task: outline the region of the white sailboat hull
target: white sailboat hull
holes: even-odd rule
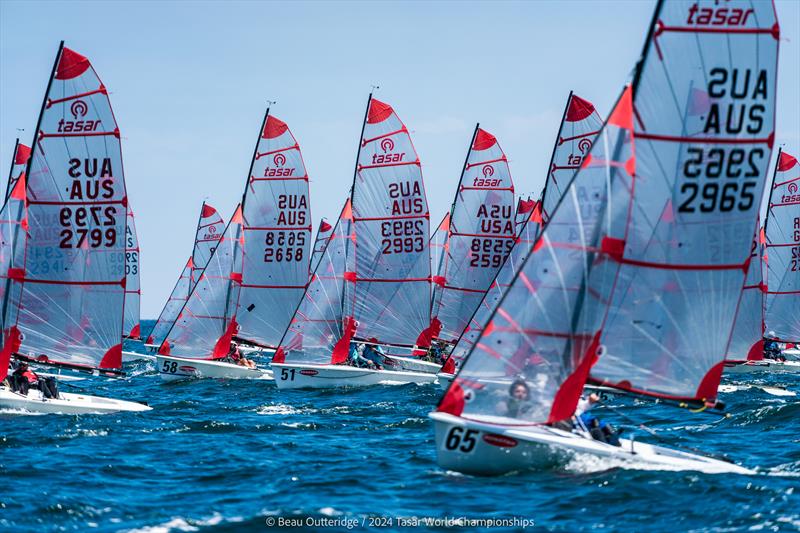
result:
[[[437,457],[438,464],[445,469],[475,475],[499,475],[522,470],[551,468],[564,464],[577,455],[587,455],[605,459],[620,460],[641,466],[661,468],[668,470],[682,470],[697,471],[710,474],[725,473],[753,474],[753,471],[731,463],[703,456],[625,439],[620,439],[621,447],[612,446],[574,433],[543,426],[531,426],[517,427],[484,421],[468,420],[444,413],[433,412],[428,415],[434,422]]]
[[[782,351],[782,354],[788,359],[794,360],[796,361],[800,361],[800,349],[796,348],[792,348],[794,349],[787,349]]]
[[[388,370],[377,370],[340,365],[299,364],[273,363],[271,364],[275,377],[275,381],[280,389],[357,387],[376,385],[400,385],[409,383],[424,384],[434,383],[437,377],[434,373]]]
[[[131,362],[139,360],[156,360],[154,355],[138,353],[139,352],[124,351],[123,349],[122,354],[122,362]]]
[[[128,401],[81,394],[59,392],[60,399],[46,399],[38,389],[31,389],[26,396],[16,393],[5,387],[0,387],[0,409],[17,410],[32,413],[77,414],[106,414],[120,412],[140,412],[152,410],[149,406],[139,403]]]
[[[415,357],[407,357],[389,356],[391,360],[396,362],[402,370],[425,373],[431,373],[436,374],[441,368],[441,364],[425,361]]]
[[[258,368],[254,369],[226,362],[210,360],[183,358],[171,356],[155,355],[157,369],[162,379],[166,381],[172,381],[197,378],[228,379],[272,379],[272,371]]]
[[[800,372],[800,361],[780,361],[764,359],[759,361],[752,361],[737,363],[726,364],[725,372],[731,374],[741,374],[759,372],[788,373],[789,372]]]

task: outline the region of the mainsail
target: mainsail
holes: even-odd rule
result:
[[[542,219],[547,222],[553,210],[558,203],[566,186],[580,166],[585,156],[589,153],[593,140],[597,134],[603,122],[592,103],[570,92],[565,108],[557,138],[553,151],[546,181],[542,194]]]
[[[239,300],[239,308],[236,314],[239,326],[236,336],[256,345],[271,347],[277,346],[308,283],[312,229],[309,196],[308,177],[298,142],[285,123],[270,114],[267,110],[256,147],[243,199],[245,242],[242,288]]]
[[[469,353],[502,296],[511,284],[531,251],[532,245],[537,238],[543,224],[543,205],[556,205],[575,172],[573,168],[563,168],[555,162],[582,162],[591,147],[594,137],[587,135],[581,136],[580,131],[598,131],[602,124],[591,103],[570,93],[568,97],[565,109],[555,142],[545,184],[540,201],[520,200],[517,210],[517,220],[518,224],[517,241],[469,323],[469,327],[463,332],[445,366],[446,371],[452,372]],[[596,202],[592,200],[593,191],[585,185],[578,184],[577,192],[580,202],[593,209],[599,208]],[[586,109],[592,109],[591,113],[585,113]]]
[[[322,257],[322,255],[333,230],[333,226],[324,218],[322,218],[319,225],[313,247],[311,259],[309,266],[309,276],[313,273]]]
[[[354,256],[354,270],[346,273],[345,319],[351,318],[357,326],[355,337],[380,343],[407,346],[430,344],[430,282],[429,215],[420,163],[407,129],[391,106],[370,97],[362,132],[352,190],[352,205],[355,237]]]
[[[201,359],[223,358],[229,354],[232,339],[238,329],[236,313],[239,299],[242,280],[242,266],[244,246],[244,226],[241,205],[237,205],[234,215],[217,243],[208,263],[202,272],[167,336],[159,348],[159,354]]]
[[[779,31],[771,4],[728,1],[717,25],[708,25],[717,6],[715,2],[659,2],[633,83],[624,92],[537,241],[520,274],[514,280],[438,409],[455,414],[490,415],[513,378],[531,382],[532,404],[525,423],[553,422],[571,417],[586,380],[650,396],[708,404],[715,399],[750,256],[750,249],[773,138],[775,78]],[[592,192],[590,205],[582,204],[577,188],[582,185]]]
[[[289,326],[272,361],[280,364],[285,361],[324,364],[343,361],[347,355],[352,334],[352,321],[347,322],[347,330],[343,330],[343,313],[345,274],[348,269],[348,254],[354,244],[353,219],[350,199],[348,198],[320,256],[320,260],[312,275],[307,288],[295,311]]]
[[[476,126],[453,203],[447,241],[447,248],[435,279],[433,303],[431,313],[440,330],[435,338],[449,342],[455,342],[461,335],[515,242],[514,186],[507,159],[495,137],[486,131]]]
[[[747,272],[747,276],[737,313],[730,344],[728,350],[727,360],[737,362],[759,360],[763,359],[763,340],[765,315],[764,296],[767,287],[763,280],[764,268],[763,256],[765,240],[763,229],[759,227],[753,241]]]
[[[225,224],[215,208],[204,202],[202,205],[196,231],[192,254],[189,258],[159,316],[157,322],[147,338],[147,344],[160,346],[163,342],[190,294],[213,252],[225,228]]]
[[[24,266],[9,273],[12,284],[22,287],[15,323],[6,323],[5,341],[11,343],[10,349],[19,355],[45,362],[90,368],[117,369],[121,367],[123,312],[126,279],[124,267],[127,201],[119,132],[106,90],[88,59],[65,47],[59,49],[36,129],[32,152],[26,172],[28,236],[24,253]]]
[[[768,254],[768,280],[766,326],[767,331],[773,333],[775,338],[782,342],[793,343],[800,343],[800,165],[796,158],[785,152],[780,151],[771,189],[765,229]]]
[[[26,169],[27,164],[31,151],[29,147],[20,143],[18,138],[15,142],[15,146],[13,154],[11,167],[8,178],[7,187],[5,193],[5,201],[7,201],[13,190],[16,183],[19,179]]]
[[[126,246],[125,255],[125,271],[126,279],[123,334],[128,338],[138,340],[141,334],[140,329],[140,305],[141,299],[139,261],[140,252],[133,211],[129,203],[127,211]]]

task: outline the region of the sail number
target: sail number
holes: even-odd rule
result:
[[[125,265],[125,275],[134,275],[138,274],[138,252],[134,251],[130,251],[125,253],[126,262]]]
[[[117,210],[114,206],[103,207],[99,206],[92,206],[88,208],[84,207],[75,208],[65,207],[60,210],[59,221],[63,228],[60,234],[60,248],[80,248],[88,243],[88,246],[94,248],[115,246],[117,242],[116,220]],[[100,227],[90,227],[88,226],[102,226]]]
[[[174,374],[177,370],[178,366],[178,362],[165,360],[162,365],[162,367],[161,371],[164,373],[169,373]]]
[[[475,437],[481,433],[477,430],[471,429],[466,429],[458,426],[454,426],[449,431],[445,440],[445,449],[452,451],[459,451],[463,453],[469,453],[473,451],[477,443]]]
[[[290,369],[282,368],[281,371],[280,379],[283,381],[290,380],[288,381],[293,381],[295,378],[295,372],[296,370],[294,368]]]
[[[394,220],[381,223],[381,240],[382,254],[395,254],[421,252],[425,250],[425,224],[423,220]]]
[[[471,242],[470,251],[470,267],[497,268],[501,266],[514,244],[514,239],[495,239],[473,238]]]
[[[716,211],[729,212],[734,210],[749,211],[755,203],[755,194],[760,171],[759,166],[767,153],[760,147],[748,149],[740,148],[727,149],[716,147],[706,151],[702,148],[690,147],[687,151],[687,158],[683,166],[683,174],[687,179],[680,187],[681,200],[677,212],[686,213],[693,213],[697,212],[708,213]]]
[[[264,262],[268,263],[275,262],[299,262],[303,260],[306,241],[306,236],[304,232],[284,231],[270,231],[265,234]]]

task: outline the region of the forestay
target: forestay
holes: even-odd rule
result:
[[[308,283],[312,226],[309,199],[308,177],[299,145],[286,124],[270,114],[268,109],[257,143],[243,200],[245,243],[242,287],[237,315],[240,328],[237,336],[253,344],[270,347],[277,346]]]
[[[566,186],[575,174],[575,168],[560,168],[568,165],[557,165],[556,162],[570,162],[573,166],[582,163],[599,129],[602,125],[591,103],[570,93],[568,97],[565,109],[555,142],[541,199],[537,202],[520,200],[517,210],[517,221],[526,221],[518,230],[517,241],[469,323],[468,327],[458,341],[444,369],[452,373],[470,351],[503,294],[510,285],[528,256],[543,224],[543,204],[557,205]],[[593,191],[580,183],[577,189],[580,203],[598,208],[597,204],[592,202]],[[594,133],[591,135],[582,135],[580,131]]]
[[[711,402],[715,400],[750,257],[750,252],[774,138],[775,87],[779,31],[771,2],[728,1],[723,5],[711,2],[677,1],[659,4],[634,84],[636,178],[616,180],[607,212],[615,230],[602,236],[603,257],[621,266],[603,338],[607,352],[592,370],[592,381],[647,395],[685,401]],[[634,207],[629,214],[619,205],[628,203]]]
[[[147,339],[147,344],[160,346],[171,328],[214,250],[225,228],[225,224],[215,208],[204,202],[202,206],[198,221],[192,254],[188,260],[159,316],[158,320]]]
[[[424,335],[430,324],[430,283],[429,214],[420,163],[407,129],[390,106],[370,97],[359,148],[352,192],[352,206],[356,239],[354,271],[346,272],[345,316],[353,318],[359,326],[355,334],[360,339],[371,339],[383,344],[428,346],[431,335]]]
[[[766,224],[766,246],[768,250],[768,280],[766,329],[782,342],[800,343],[800,165],[795,157],[781,151],[773,179]]]
[[[763,229],[757,227],[757,232],[753,240],[747,271],[747,276],[736,316],[730,344],[728,350],[727,360],[741,362],[746,360],[753,361],[763,359],[763,341],[765,312],[764,299],[764,293],[767,287],[763,280],[764,263],[763,258],[765,239]]]
[[[328,241],[333,230],[333,226],[324,218],[322,218],[319,225],[314,243],[309,269],[309,276],[311,276],[319,263]]]
[[[273,362],[296,362],[325,364],[344,361],[347,355],[352,334],[352,322],[348,320],[346,329],[343,328],[343,303],[345,281],[344,276],[350,267],[348,257],[352,258],[352,250],[355,240],[353,232],[353,217],[350,199],[348,199],[335,226],[332,230],[305,292],[280,343],[280,347],[273,358]]]
[[[19,139],[16,139],[12,160],[11,168],[9,173],[4,202],[7,201],[17,182],[26,169],[28,160],[31,152],[30,147],[23,144],[19,143]]]
[[[486,131],[476,126],[452,207],[446,252],[443,257],[435,281],[432,311],[433,321],[440,329],[436,338],[453,343],[460,337],[515,242],[514,186],[506,157],[495,137]]]
[[[120,135],[105,88],[88,59],[63,46],[59,50],[37,127],[27,171],[27,211],[28,231],[24,267],[12,271],[10,278],[22,287],[16,324],[9,324],[14,351],[22,355],[53,363],[62,363],[94,368],[117,369],[121,366],[121,349],[125,284],[125,245],[127,201],[121,154]]]
[[[128,338],[138,340],[141,334],[140,327],[140,307],[141,297],[139,263],[140,252],[138,238],[136,231],[134,213],[128,204],[127,215],[125,265],[126,282],[125,293],[123,334]]]
[[[439,406],[439,410],[466,417],[494,415],[515,416],[503,408],[512,381],[525,380],[530,387],[529,409],[518,423],[542,423],[562,420],[572,415],[590,367],[597,357],[599,333],[611,284],[598,285],[592,282],[615,273],[619,266],[609,261],[596,261],[598,249],[596,243],[600,235],[611,232],[611,219],[600,215],[600,210],[607,202],[610,185],[622,174],[630,177],[634,170],[632,131],[631,91],[627,88],[582,165],[582,169],[565,189],[564,194],[509,287],[504,293]],[[627,209],[627,202],[620,207]]]
[[[243,219],[241,205],[237,205],[235,212],[194,287],[167,336],[159,349],[159,354],[201,359],[212,359],[225,357],[229,354],[231,342],[238,329],[236,313],[242,281],[242,266],[244,243]]]

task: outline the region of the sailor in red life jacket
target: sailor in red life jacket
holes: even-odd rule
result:
[[[53,378],[40,379],[29,367],[28,363],[24,361],[20,361],[17,367],[9,379],[12,390],[22,395],[27,396],[32,385],[36,385],[42,392],[46,398],[58,398],[57,384]]]
[[[241,353],[236,342],[231,343],[230,351],[226,359],[229,362],[236,364],[240,366],[244,366],[248,368],[256,368],[255,362],[244,357]]]

